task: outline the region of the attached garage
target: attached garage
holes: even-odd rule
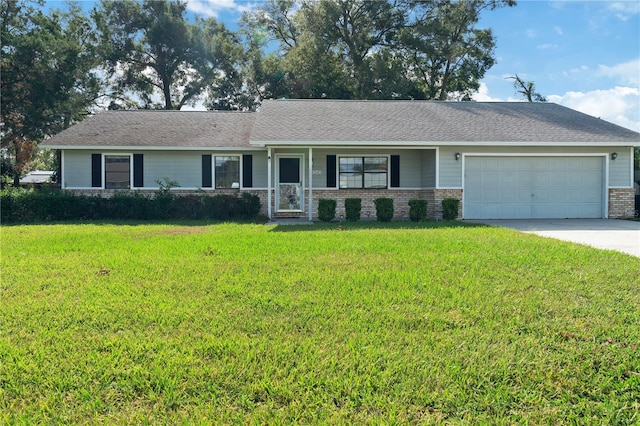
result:
[[[515,219],[548,218],[605,218],[605,156],[529,156],[495,155],[481,156],[467,155],[464,159],[464,177],[463,206],[465,219]]]

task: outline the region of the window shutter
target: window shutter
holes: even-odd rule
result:
[[[391,187],[400,187],[400,156],[398,155],[391,155]]]
[[[242,187],[249,188],[253,187],[252,176],[252,155],[243,155],[242,160],[243,164],[242,165],[243,172],[242,181]]]
[[[102,187],[102,154],[91,154],[91,186],[95,188],[96,187]]]
[[[202,155],[202,188],[212,188],[212,155]]]
[[[143,154],[133,154],[133,187],[144,187],[143,168]]]
[[[336,155],[326,155],[326,186],[329,188],[336,188]]]

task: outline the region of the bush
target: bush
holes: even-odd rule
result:
[[[241,197],[225,194],[221,194],[203,197],[204,211],[204,217],[210,219],[224,221],[241,219],[245,220],[257,217],[260,210],[260,200],[258,196],[247,193],[243,193]]]
[[[374,200],[374,202],[376,208],[376,212],[377,220],[383,222],[388,222],[392,220],[394,214],[393,199],[389,198],[378,198]]]
[[[325,222],[329,222],[335,218],[337,204],[336,200],[330,199],[319,199],[318,210],[318,219]]]
[[[345,204],[346,220],[353,222],[360,220],[361,210],[361,198],[345,198]]]
[[[29,223],[38,222],[92,220],[100,219],[113,220],[164,220],[185,219],[244,220],[257,218],[260,211],[260,198],[255,195],[243,193],[241,197],[230,195],[198,195],[176,196],[167,191],[156,193],[154,197],[148,197],[137,191],[116,193],[111,199],[98,196],[77,195],[68,191],[41,191],[18,189],[13,189],[0,192],[0,220],[4,223]]]
[[[460,200],[452,198],[447,198],[442,200],[443,214],[443,220],[453,220],[457,219]]]
[[[408,202],[410,208],[409,215],[411,221],[417,222],[426,220],[427,216],[427,207],[428,203],[427,200],[417,199],[413,199]]]

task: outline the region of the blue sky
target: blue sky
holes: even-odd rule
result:
[[[640,1],[547,1],[519,0],[517,6],[486,12],[479,26],[492,28],[497,39],[496,55],[498,62],[486,75],[482,82],[481,90],[475,98],[479,101],[520,101],[514,90],[512,81],[505,78],[517,74],[525,80],[535,82],[537,90],[549,100],[638,131],[640,127]],[[188,0],[188,7],[192,12],[215,17],[233,27],[242,10],[249,10],[260,2],[230,0]]]
[[[497,39],[496,57],[498,63],[488,71],[475,98],[479,101],[514,101],[521,100],[514,91],[513,81],[506,78],[517,73],[522,79],[535,82],[537,90],[549,100],[640,132],[640,0],[621,1],[541,0],[519,0],[517,6],[490,11],[484,14],[479,26],[492,28]],[[214,17],[234,29],[242,12],[251,10],[259,5],[260,0],[187,0],[189,12],[197,15]],[[56,1],[48,1],[53,5],[63,4]]]

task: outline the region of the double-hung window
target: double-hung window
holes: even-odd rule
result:
[[[240,189],[240,156],[215,156],[215,189]]]
[[[104,155],[105,179],[105,189],[130,189],[131,172],[130,163],[131,159],[129,155]]]
[[[387,188],[388,184],[388,157],[340,157],[339,162],[339,180],[341,189],[360,189]]]

